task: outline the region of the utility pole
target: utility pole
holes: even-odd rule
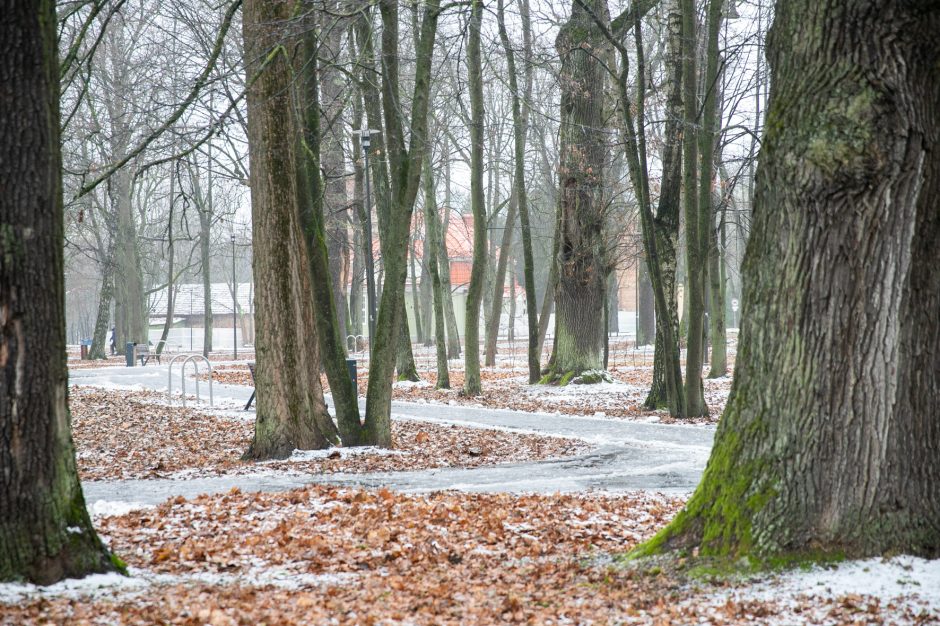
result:
[[[372,232],[369,161],[370,141],[372,133],[378,133],[379,131],[367,129],[363,129],[359,131],[361,138],[361,146],[363,151],[364,161],[365,200],[363,226],[364,230],[367,290],[369,336],[369,348],[371,357],[371,346],[375,336],[376,300],[376,293],[373,248],[373,239]]]
[[[234,359],[237,360],[237,328],[238,324],[237,311],[237,292],[238,286],[236,280],[236,258],[235,254],[236,250],[235,246],[236,236],[234,232],[231,234],[232,254],[232,267],[233,289],[233,339]]]

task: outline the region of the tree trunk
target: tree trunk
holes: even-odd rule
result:
[[[522,23],[525,79],[524,94],[520,97],[517,80],[515,56],[506,31],[503,1],[498,0],[497,10],[500,38],[507,61],[507,68],[512,99],[514,146],[514,183],[520,221],[521,238],[523,253],[523,278],[526,302],[527,324],[527,359],[530,385],[536,383],[540,375],[540,348],[534,273],[534,266],[528,200],[525,177],[525,148],[533,78],[532,61],[532,39],[529,0],[520,0],[520,18]],[[510,333],[515,332],[510,319]],[[514,287],[515,281],[514,275],[511,280]]]
[[[663,170],[660,195],[655,218],[652,223],[653,237],[657,252],[658,268],[649,267],[651,275],[659,273],[663,295],[662,301],[654,295],[655,311],[655,339],[653,380],[643,407],[650,409],[669,407],[674,418],[685,414],[685,400],[680,367],[678,304],[676,286],[682,178],[682,76],[681,33],[682,15],[676,0],[671,0],[668,11],[668,38],[665,65],[671,86],[667,97],[663,155]],[[672,371],[672,382],[667,378]]]
[[[940,389],[940,246],[940,211],[940,161],[934,151],[940,139],[940,13],[933,4],[874,0],[850,2],[779,2],[767,52],[773,74],[767,125],[757,177],[753,229],[744,265],[743,323],[733,388],[703,480],[683,512],[640,552],[698,546],[703,555],[749,556],[760,559],[856,557],[903,553],[940,557]]]
[[[560,84],[561,88],[560,154],[559,183],[561,208],[560,243],[557,262],[555,362],[547,380],[565,382],[584,373],[604,370],[606,283],[609,266],[605,233],[606,212],[603,195],[607,148],[603,129],[605,125],[603,109],[606,68],[594,50],[605,44],[601,28],[579,2],[574,0],[570,19],[560,30],[555,44],[561,60]],[[598,19],[607,20],[606,0],[590,0],[587,4]]]
[[[167,292],[166,316],[160,339],[155,349],[157,355],[161,355],[164,350],[169,333],[172,327],[175,308],[175,300],[176,292],[174,283],[175,257],[173,226],[174,218],[175,168],[171,167],[169,194],[169,212],[167,224],[168,258],[166,294]],[[237,302],[237,297],[233,294],[233,303]]]
[[[655,326],[654,297],[646,260],[642,258],[637,260],[638,265],[637,280],[637,310],[636,333],[636,346],[650,346],[655,340]]]
[[[319,378],[320,365],[308,264],[303,237],[298,220],[295,137],[300,130],[292,114],[291,97],[294,74],[285,50],[274,53],[260,73],[262,62],[275,47],[285,45],[296,47],[296,41],[284,42],[284,29],[293,15],[294,2],[269,3],[263,0],[246,0],[243,10],[243,27],[247,76],[259,75],[248,90],[248,127],[252,208],[256,325],[256,366],[257,413],[254,438],[245,456],[252,459],[288,457],[295,449],[323,448],[338,441],[337,430],[327,411]]]
[[[484,124],[481,39],[483,0],[472,0],[467,53],[467,62],[471,115],[470,139],[471,147],[471,207],[474,219],[473,236],[473,259],[469,284],[467,290],[465,332],[465,381],[463,392],[467,397],[481,395],[479,348],[479,329],[480,311],[486,267],[487,225],[486,207],[484,201],[483,174],[484,167],[483,160]]]
[[[444,310],[447,327],[447,351],[449,359],[458,359],[461,354],[461,345],[454,307],[450,274],[450,263],[446,236],[449,228],[451,211],[450,198],[450,162],[448,158],[445,167],[445,194],[444,217],[440,234],[439,259],[439,271],[442,283],[442,290],[444,297]]]
[[[55,2],[48,1],[6,3],[0,29],[5,54],[0,55],[0,98],[5,103],[0,110],[0,195],[0,373],[0,473],[4,478],[0,496],[0,581],[24,580],[45,585],[66,578],[119,569],[119,560],[113,560],[97,536],[87,511],[77,473],[68,406],[68,375],[66,366],[63,255],[64,240],[59,120],[59,74]]]
[[[415,339],[420,342],[423,341],[424,330],[418,284],[417,280],[416,245],[416,239],[412,235],[410,246],[409,265],[411,280],[411,288],[412,304],[415,323]]]
[[[343,446],[357,446],[361,443],[362,433],[357,390],[349,376],[345,360],[344,333],[338,312],[345,307],[336,305],[333,299],[336,293],[331,276],[330,254],[324,205],[330,194],[325,192],[326,186],[321,178],[321,139],[323,135],[320,121],[319,83],[316,28],[304,28],[302,52],[295,70],[295,110],[303,113],[296,123],[302,131],[297,147],[298,160],[296,174],[298,218],[303,230],[307,256],[319,351],[330,387]]]
[[[434,331],[436,348],[437,376],[436,389],[450,389],[445,331],[444,300],[450,298],[450,293],[444,291],[438,264],[441,226],[436,201],[430,153],[425,156],[424,171],[422,182],[424,186],[425,196],[424,200],[426,231],[426,238],[428,242],[428,270],[432,284],[434,313]]]
[[[345,95],[346,85],[345,75],[340,68],[344,28],[333,15],[324,13],[319,52],[322,77],[320,84],[322,95],[321,102],[324,114],[320,126],[322,146],[321,151],[321,166],[324,179],[324,194],[322,209],[325,224],[329,266],[330,284],[339,334],[343,341],[348,333],[347,304],[345,277],[347,273],[349,242],[348,226],[349,220],[346,190],[346,164],[343,149]],[[327,8],[336,11],[343,10],[332,1],[327,3]],[[345,355],[345,341],[339,346]]]
[[[113,299],[114,285],[112,252],[110,248],[105,253],[106,257],[101,266],[102,275],[98,301],[98,306],[94,331],[88,359],[107,359],[107,338],[110,316],[111,303]]]
[[[514,192],[509,202],[494,279],[490,316],[486,321],[485,348],[485,365],[489,367],[495,366],[495,359],[505,291],[507,268],[511,253],[512,242],[517,210],[517,201]]]
[[[201,275],[203,284],[203,295],[204,315],[203,328],[204,332],[203,355],[208,357],[213,348],[213,322],[211,276],[211,256],[210,252],[211,234],[211,222],[212,212],[211,199],[209,205],[198,209],[200,225],[200,234],[199,238]],[[211,179],[210,186],[209,196],[211,197]]]
[[[710,214],[710,209],[701,206],[697,168],[699,153],[700,132],[696,132],[698,121],[696,42],[697,18],[694,0],[680,0],[682,18],[683,144],[683,203],[685,222],[687,287],[685,294],[688,314],[685,318],[688,329],[685,392],[687,415],[691,417],[708,415],[708,409],[705,404],[702,377],[704,338],[705,289],[707,261],[707,239],[708,221],[702,219],[702,214]],[[714,7],[721,0],[711,0],[710,7]],[[712,156],[710,152],[706,160],[710,162]]]
[[[364,429],[366,439],[371,445],[391,446],[391,387],[394,375],[395,359],[403,324],[407,328],[404,307],[404,288],[407,272],[406,258],[412,215],[420,181],[421,167],[427,147],[428,110],[431,68],[439,11],[439,0],[429,0],[424,12],[416,58],[412,104],[408,133],[410,144],[406,145],[404,117],[398,108],[400,90],[398,48],[398,0],[382,0],[380,7],[382,18],[382,102],[385,124],[386,151],[390,172],[390,186],[387,227],[387,236],[383,245],[385,268],[381,302],[379,307],[367,395],[367,408]]]

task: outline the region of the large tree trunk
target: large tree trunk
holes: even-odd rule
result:
[[[856,557],[898,552],[940,557],[940,315],[940,210],[940,159],[935,153],[940,137],[940,13],[934,3],[873,0],[848,2],[779,2],[767,50],[773,74],[767,126],[757,178],[753,228],[744,265],[743,321],[734,384],[703,480],[682,514],[642,550],[699,546],[702,554],[783,558],[831,555]]]
[[[55,6],[54,1],[5,2],[0,30],[5,54],[0,55],[0,102],[0,189],[0,367],[0,475],[4,476],[0,497],[0,581],[25,580],[41,584],[117,568],[95,532],[88,514],[77,474],[68,407],[68,376],[66,367],[63,256],[64,240],[59,123],[59,74]]]
[[[603,192],[607,148],[604,133],[603,103],[607,72],[595,50],[605,44],[601,28],[579,2],[574,0],[570,19],[560,30],[556,42],[556,48],[561,59],[561,98],[559,191],[561,207],[560,242],[557,258],[555,361],[548,379],[566,381],[585,372],[604,370],[606,283],[609,262],[605,234],[606,213]],[[607,20],[606,0],[590,0],[587,4],[598,19]]]
[[[663,300],[655,297],[655,336],[653,380],[643,407],[650,409],[670,407],[673,416],[685,415],[685,400],[680,367],[678,303],[676,289],[677,253],[679,230],[682,178],[682,97],[681,14],[677,0],[672,0],[667,11],[669,41],[666,45],[666,73],[671,84],[666,104],[666,121],[664,129],[663,170],[656,216],[652,223],[653,237],[657,253],[658,268],[650,268],[650,275],[657,274],[661,277]],[[672,371],[672,381],[668,378]]]
[[[307,256],[298,219],[295,138],[300,129],[292,118],[291,91],[294,78],[287,54],[274,54],[259,74],[262,62],[276,46],[284,45],[284,29],[293,15],[293,2],[270,3],[263,0],[246,0],[243,10],[243,29],[248,77],[257,75],[248,92],[248,123],[252,208],[256,325],[256,366],[257,413],[254,438],[245,456],[254,459],[287,457],[295,449],[323,448],[338,440],[336,427],[327,412],[319,377],[320,365]]]
[[[479,349],[479,330],[480,312],[486,267],[487,221],[483,184],[483,160],[484,124],[482,66],[481,52],[482,0],[472,0],[467,55],[471,112],[470,142],[471,146],[471,207],[474,219],[473,230],[473,260],[467,294],[465,328],[465,381],[463,393],[468,396],[479,396],[481,392]]]

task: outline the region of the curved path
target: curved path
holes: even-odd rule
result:
[[[355,486],[387,486],[405,491],[422,492],[446,489],[497,492],[582,492],[590,490],[618,492],[642,489],[678,493],[690,492],[699,481],[710,451],[714,427],[650,424],[611,419],[530,413],[470,407],[402,402],[392,402],[394,418],[485,428],[494,428],[581,439],[599,446],[589,453],[564,459],[493,466],[471,469],[447,468],[420,471],[366,474],[292,475],[270,472],[241,476],[205,478],[110,481],[85,481],[83,485],[88,503],[100,500],[155,504],[175,495],[192,496],[202,493],[220,493],[236,486],[245,491],[271,491],[288,489],[315,482]],[[70,383],[104,386],[117,389],[138,388],[166,391],[167,367],[143,367],[70,370]],[[250,387],[216,384],[215,389],[216,404],[231,408],[243,406],[251,392]]]

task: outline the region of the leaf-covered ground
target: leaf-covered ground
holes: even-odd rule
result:
[[[572,455],[588,450],[589,446],[583,442],[571,439],[397,420],[392,423],[394,450],[335,449],[317,454],[300,454],[287,460],[258,463],[242,461],[240,457],[249,446],[254,428],[251,412],[234,417],[163,404],[165,396],[151,392],[136,392],[75,386],[70,389],[70,407],[80,475],[83,480],[162,478],[185,471],[187,476],[253,473],[262,470],[319,473],[392,471],[426,469],[442,467],[475,467],[500,463],[528,461]]]
[[[706,401],[711,414],[704,418],[677,420],[670,418],[666,411],[653,411],[643,407],[652,379],[652,366],[621,366],[610,369],[615,384],[578,385],[572,384],[562,387],[547,385],[529,385],[526,377],[521,371],[502,368],[484,368],[481,372],[483,391],[481,395],[467,398],[460,393],[464,382],[464,372],[458,368],[450,372],[451,390],[434,389],[438,375],[434,370],[420,372],[422,380],[416,383],[404,382],[394,384],[392,396],[395,400],[481,407],[566,415],[582,415],[667,423],[715,424],[725,405],[731,384],[731,372],[724,378],[704,381]],[[213,371],[213,381],[230,384],[253,385],[247,366],[222,365]],[[365,396],[368,382],[368,368],[360,363],[358,379],[359,394]],[[325,389],[329,390],[328,381],[323,377],[322,382]],[[200,378],[207,380],[208,374],[201,374]]]
[[[668,522],[683,501],[654,494],[553,496],[483,495],[448,492],[425,495],[405,495],[385,490],[347,490],[313,486],[280,494],[239,493],[173,500],[155,508],[98,520],[98,529],[114,551],[129,563],[136,578],[118,583],[113,576],[68,594],[0,589],[0,623],[5,624],[399,624],[633,624],[714,624],[795,623],[828,624],[937,623],[938,609],[913,602],[883,603],[860,594],[779,596],[749,592],[747,582],[715,582],[691,575],[681,562],[676,569],[626,566],[615,558]]]

